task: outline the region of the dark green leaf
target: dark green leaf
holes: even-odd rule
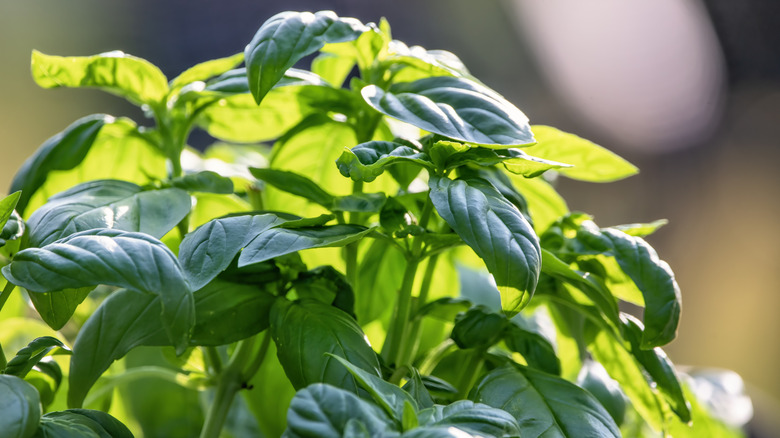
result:
[[[264,168],[249,168],[252,175],[261,180],[279,189],[306,199],[328,208],[333,204],[334,197],[309,178],[293,172]]]
[[[381,375],[376,355],[367,341],[359,325],[348,315],[340,310],[316,300],[303,300],[292,302],[280,298],[271,309],[271,334],[277,346],[277,354],[285,372],[295,388],[299,389],[316,382],[327,383],[357,393],[358,387],[353,377],[345,368],[326,353],[341,357],[358,367],[379,377]]]
[[[295,219],[291,219],[278,225],[279,228],[293,229],[300,228],[320,227],[335,219],[337,217],[333,214],[323,214],[316,217]]]
[[[333,355],[328,355],[332,358],[335,359],[343,365],[355,379],[358,385],[368,392],[377,404],[382,407],[387,414],[400,425],[403,421],[405,417],[407,404],[412,406],[415,413],[417,410],[417,404],[410,394],[397,386],[384,380],[375,374],[366,371],[352,364],[340,357]]]
[[[488,405],[467,400],[460,400],[445,406],[437,405],[419,412],[419,419],[421,426],[432,427],[453,427],[477,436],[492,436],[496,437],[517,436],[521,435],[521,429],[514,417],[504,410],[495,408]]]
[[[388,93],[375,85],[363,88],[362,93],[365,100],[376,110],[386,115],[413,125],[429,132],[439,134],[456,140],[503,149],[508,146],[525,145],[535,142],[527,117],[518,109],[497,93],[487,87],[469,79],[442,76],[426,78],[408,83],[395,84]]]
[[[176,178],[171,181],[171,186],[192,192],[205,192],[221,194],[232,194],[234,189],[233,183],[231,179],[220,175],[211,171],[204,171],[193,174],[187,175],[182,177]]]
[[[561,378],[520,366],[508,366],[491,371],[474,390],[474,400],[506,411],[517,419],[520,429],[520,435],[524,437],[620,437],[620,431],[608,413],[592,395],[575,385]]]
[[[7,364],[3,373],[19,377],[24,378],[31,369],[42,359],[54,350],[59,348],[69,352],[70,351],[60,340],[47,336],[37,338],[32,341],[25,347],[18,351],[15,356]]]
[[[566,133],[552,127],[539,125],[535,125],[531,127],[538,143],[530,147],[525,151],[534,156],[551,160],[559,161],[573,165],[573,167],[558,169],[561,174],[574,179],[593,182],[608,182],[618,180],[636,174],[639,169],[615,154],[589,141],[572,134]]]
[[[505,344],[509,350],[519,353],[525,358],[529,366],[551,374],[561,375],[561,364],[555,350],[555,339],[548,334],[547,328],[553,324],[548,315],[537,311],[530,317],[520,314],[513,317],[504,337]]]
[[[407,226],[412,224],[412,217],[407,208],[394,197],[388,197],[382,207],[380,213],[379,218],[380,224],[385,231],[391,233],[399,230]]]
[[[325,265],[300,274],[295,282],[295,288],[300,298],[314,298],[331,305],[343,311],[352,317],[356,318],[354,307],[355,296],[352,288],[344,275],[331,266]]]
[[[357,212],[370,213],[376,213],[380,211],[384,205],[387,199],[386,195],[383,193],[353,193],[355,194],[339,197],[335,199],[332,207],[333,211]]]
[[[673,365],[661,348],[656,347],[651,350],[641,349],[641,342],[643,330],[641,323],[628,315],[622,315],[624,336],[630,345],[630,351],[655,383],[656,387],[681,421],[685,423],[691,421],[690,406],[684,395],[680,379]]]
[[[70,409],[68,410],[48,413],[41,418],[40,427],[33,438],[133,438],[133,435],[127,427],[114,417],[102,411],[81,409]]]
[[[38,427],[41,416],[41,406],[38,393],[34,386],[15,376],[0,374],[0,420],[0,428],[4,437],[13,438],[31,438]]]
[[[383,437],[385,433],[393,430],[390,422],[386,415],[377,407],[359,398],[352,393],[326,384],[313,384],[298,392],[293,399],[288,412],[288,427],[284,434],[287,438],[343,438],[348,431],[354,436],[366,436],[360,434],[354,435],[359,430],[367,431],[369,437]]]
[[[584,363],[577,379],[577,384],[591,393],[604,407],[613,419],[617,425],[621,425],[625,417],[627,400],[618,382],[611,378],[600,363],[589,360]]]
[[[384,141],[371,141],[366,143],[362,143],[350,149],[346,148],[336,163],[341,174],[356,181],[370,182],[383,173],[388,166],[399,163],[408,162],[417,164],[432,169],[433,165],[426,154],[400,143]]]
[[[261,233],[285,221],[278,216],[270,214],[245,215],[221,218],[210,221],[184,237],[179,248],[179,259],[190,284],[193,289],[200,289],[228,267],[234,258],[244,246]]]
[[[340,246],[344,246],[360,239],[372,230],[372,229],[357,225],[336,225],[330,226],[291,229],[279,228],[273,228],[263,232],[250,242],[246,246],[239,256],[238,267],[260,262],[305,249]]]
[[[509,322],[503,314],[495,313],[491,312],[488,308],[481,306],[477,306],[470,309],[464,313],[458,315],[455,319],[455,324],[452,330],[451,337],[459,347],[464,349],[469,348],[487,349],[500,340],[506,330],[509,326]]]
[[[176,89],[196,81],[205,81],[215,76],[220,75],[234,68],[242,62],[244,57],[244,53],[240,53],[228,57],[220,58],[206,61],[189,68],[180,74],[170,82],[170,88]]]
[[[37,189],[43,185],[51,171],[72,169],[82,162],[104,125],[113,123],[114,118],[108,115],[96,114],[79,119],[63,131],[48,139],[36,152],[33,156],[26,160],[14,177],[10,188],[10,192],[23,191],[15,209],[23,214],[30,199]]]
[[[321,11],[314,14],[307,12],[283,12],[272,17],[262,25],[245,49],[245,58],[250,89],[255,99],[259,103],[277,81],[281,79],[285,71],[294,65],[298,60],[322,48],[324,44],[354,40],[368,28],[355,19],[338,17],[331,11]]]
[[[196,324],[189,344],[200,346],[216,346],[229,344],[244,339],[261,332],[269,327],[269,320],[270,310],[275,300],[274,296],[257,286],[242,284],[231,283],[218,280],[214,280],[199,290],[194,291]]]
[[[494,278],[502,296],[502,307],[509,312],[519,311],[530,299],[536,286],[541,266],[541,254],[538,239],[530,225],[519,211],[489,184],[482,180],[452,180],[435,176],[429,178],[431,200],[439,213],[453,230],[481,257]]]
[[[407,393],[413,398],[420,409],[424,409],[433,407],[434,403],[432,398],[420,374],[416,368],[412,368],[411,377],[402,388]]]
[[[83,302],[94,287],[89,286],[82,288],[70,289],[66,289],[54,292],[36,293],[29,294],[30,300],[43,321],[55,330],[61,329],[70,319],[79,305]]]
[[[33,50],[32,59],[32,74],[37,84],[44,88],[69,87],[95,87],[127,99],[137,105],[149,104],[153,106],[161,104],[168,92],[168,80],[160,70],[146,60],[128,55],[120,51],[114,51],[86,57],[64,57],[47,55]]]
[[[185,191],[175,188],[145,191],[137,185],[129,182],[116,180],[100,180],[84,183],[50,198],[49,202],[34,212],[28,221],[30,232],[29,246],[41,247],[77,232],[101,228],[141,232],[159,239],[172,229],[189,213],[192,203],[190,197]]]
[[[102,229],[79,232],[42,248],[29,248],[18,253],[11,264],[3,268],[2,272],[8,280],[33,292],[50,292],[72,288],[78,288],[103,284],[127,288],[160,296],[162,305],[162,321],[171,342],[181,351],[187,344],[195,321],[193,296],[184,272],[172,252],[161,242],[145,234]]]

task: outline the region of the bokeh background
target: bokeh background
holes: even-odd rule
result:
[[[118,49],[154,62],[171,78],[194,63],[242,51],[262,22],[278,11],[334,9],[338,14],[372,22],[387,16],[396,38],[431,49],[448,49],[461,57],[473,74],[514,102],[537,124],[549,124],[590,139],[622,155],[642,169],[639,175],[616,183],[597,185],[561,180],[559,187],[572,209],[590,212],[602,226],[667,218],[671,223],[648,239],[675,271],[683,293],[684,307],[678,338],[666,350],[676,364],[734,369],[744,377],[756,411],[750,432],[755,436],[774,436],[780,428],[780,315],[780,3],[773,0],[592,0],[585,2],[558,0],[373,0],[273,1],[143,0],[112,2],[93,0],[0,0],[0,194],[4,194],[17,168],[44,141],[84,115],[100,112],[143,120],[140,112],[114,97],[91,90],[41,90],[28,74],[31,49],[58,55],[88,55]],[[207,144],[207,136],[194,136],[195,147]]]

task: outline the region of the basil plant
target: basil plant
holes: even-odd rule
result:
[[[99,114],[83,117],[48,140],[21,166],[0,206],[2,285],[0,321],[0,429],[4,437],[193,437],[570,437],[741,436],[739,421],[712,409],[710,396],[728,400],[744,396],[721,391],[697,398],[697,375],[676,369],[661,348],[676,337],[682,299],[673,272],[644,239],[665,222],[602,227],[588,214],[570,211],[551,183],[557,176],[594,183],[618,180],[638,172],[632,164],[596,144],[549,126],[532,125],[521,110],[474,77],[455,54],[393,41],[388,22],[366,23],[326,12],[283,12],[264,22],[243,52],[195,65],[171,80],[148,61],[116,51],[85,57],[64,57],[32,52],[32,76],[40,86],[98,88],[140,106],[148,121]],[[218,141],[201,152],[188,146],[188,137],[198,128]],[[641,307],[641,319],[621,311],[621,301]],[[309,70],[297,69],[304,57]]]

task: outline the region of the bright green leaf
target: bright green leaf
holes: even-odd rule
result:
[[[54,330],[60,330],[70,319],[75,312],[77,308],[94,288],[90,286],[82,288],[60,290],[55,292],[36,293],[28,294],[29,298],[42,320]]]
[[[0,200],[0,230],[4,229],[5,225],[11,217],[21,196],[21,191],[17,191]]]
[[[431,200],[439,213],[452,228],[483,260],[494,278],[502,296],[502,307],[509,312],[519,311],[530,299],[536,286],[541,266],[541,252],[537,236],[522,214],[489,184],[481,180],[454,180],[433,176],[429,180]]]
[[[176,89],[196,81],[205,81],[215,76],[220,75],[236,67],[243,61],[244,55],[242,52],[231,56],[205,61],[187,69],[171,81],[170,85],[171,89]]]
[[[432,169],[433,165],[426,154],[400,143],[384,141],[371,141],[366,143],[362,143],[350,149],[346,147],[336,163],[341,174],[356,181],[371,182],[384,172],[387,166],[404,162],[414,163]]]

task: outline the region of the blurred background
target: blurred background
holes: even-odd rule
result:
[[[757,411],[750,432],[756,436],[772,436],[780,427],[776,413],[780,412],[780,316],[780,171],[780,3],[772,0],[639,0],[633,1],[499,0],[373,0],[270,1],[136,0],[132,2],[15,0],[0,0],[0,194],[4,194],[18,166],[44,141],[84,115],[97,112],[129,116],[144,124],[141,113],[117,98],[91,90],[39,90],[29,75],[31,49],[58,55],[89,55],[118,49],[154,62],[171,78],[196,62],[241,52],[262,22],[281,10],[335,10],[340,16],[354,16],[365,22],[388,18],[395,38],[431,49],[447,49],[461,57],[474,75],[516,104],[537,124],[549,124],[597,142],[639,166],[641,174],[617,183],[598,185],[561,180],[559,186],[571,209],[590,212],[601,226],[666,218],[671,222],[648,240],[674,269],[683,293],[684,307],[678,338],[665,349],[676,364],[733,369],[743,376]],[[207,143],[205,136],[195,136],[193,143]]]

